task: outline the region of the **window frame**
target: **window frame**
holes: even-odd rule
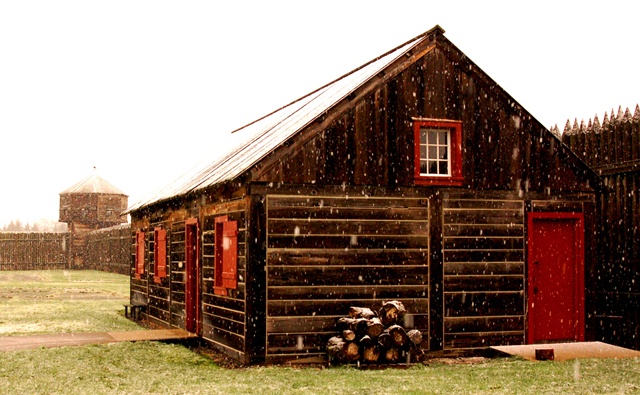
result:
[[[462,172],[462,122],[454,120],[422,118],[413,118],[414,134],[414,181],[416,185],[429,186],[462,186],[464,180]],[[424,174],[420,172],[421,153],[421,129],[437,129],[449,131],[448,152],[449,175],[434,175]]]
[[[136,233],[136,255],[134,277],[139,280],[145,272],[145,245],[146,239],[145,241],[146,236],[144,230],[137,230]]]
[[[154,282],[159,283],[161,282],[161,279],[167,277],[167,232],[165,228],[159,227],[154,227]]]
[[[227,296],[230,289],[237,289],[238,233],[238,222],[229,220],[228,215],[219,216],[214,219],[215,245],[214,262],[214,295]],[[225,242],[230,248],[224,249]]]

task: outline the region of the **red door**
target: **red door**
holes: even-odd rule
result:
[[[198,223],[196,218],[185,221],[185,269],[186,273],[185,290],[185,330],[192,333],[201,334],[200,297],[200,266],[198,256]]]
[[[528,246],[529,250],[528,261],[528,322],[527,343],[540,343],[556,341],[584,341],[584,245],[583,217],[582,213],[530,213],[528,219]]]

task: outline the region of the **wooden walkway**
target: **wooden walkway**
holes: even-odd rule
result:
[[[527,345],[501,346],[494,346],[490,348],[506,354],[519,356],[525,359],[534,361],[536,360],[535,353],[535,349],[554,349],[554,360],[558,361],[574,359],[591,358],[640,358],[640,351],[637,351],[601,342],[576,342],[574,343],[533,344]]]
[[[198,337],[193,334],[180,329],[161,329],[159,330],[148,330],[117,332],[102,332],[72,333],[0,337],[0,351],[11,351],[18,350],[33,349],[42,347],[46,348],[72,346],[79,346],[93,344],[103,344],[117,342],[156,341],[165,341],[184,340]]]

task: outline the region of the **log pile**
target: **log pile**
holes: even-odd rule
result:
[[[351,363],[355,362],[374,363],[399,363],[409,352],[420,353],[419,345],[422,341],[422,333],[415,329],[407,331],[400,324],[406,311],[402,303],[398,301],[389,301],[384,303],[381,309],[377,312],[365,307],[350,307],[349,316],[338,319],[336,327],[340,335],[330,338],[327,344],[327,352],[331,361],[337,363]]]

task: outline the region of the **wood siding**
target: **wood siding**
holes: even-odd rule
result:
[[[247,226],[245,201],[240,205],[217,207],[214,214],[204,216],[202,231],[202,278],[203,328],[202,337],[216,345],[231,350],[238,355],[241,360],[245,360],[246,346],[245,342],[246,332],[246,283],[247,249],[246,236]],[[238,226],[237,289],[228,289],[228,295],[223,296],[214,294],[215,262],[215,218],[222,215],[226,215],[230,221],[237,221]]]
[[[500,189],[544,192],[559,191],[591,191],[584,171],[575,164],[576,160],[561,142],[464,57],[444,38],[442,43],[373,91],[365,90],[360,97],[357,91],[347,101],[336,104],[333,111],[342,113],[327,125],[321,122],[310,125],[254,170],[254,181],[297,183],[301,184],[406,187],[414,187],[414,139],[412,118],[429,118],[458,120],[462,122],[463,149],[462,156],[463,187],[473,189]]]
[[[606,113],[602,126],[597,119],[587,125],[574,123],[572,128],[568,123],[561,138],[582,159],[596,170],[604,179],[607,189],[597,195],[597,215],[595,219],[598,235],[597,265],[587,276],[588,299],[592,300],[593,307],[590,311],[593,325],[596,329],[596,339],[629,348],[640,349],[640,244],[638,240],[640,232],[640,108],[636,107],[634,115],[628,110],[623,113],[621,108],[615,116],[612,110],[610,120]]]
[[[492,345],[523,344],[525,339],[525,224],[525,201],[502,198],[485,199],[479,194],[474,197],[447,196],[443,202],[444,314],[444,349],[482,348]]]
[[[172,299],[170,294],[171,284],[170,286],[169,276],[162,278],[154,278],[155,268],[155,235],[154,228],[163,224],[155,223],[151,225],[146,233],[146,239],[148,240],[146,253],[148,270],[146,273],[148,285],[148,314],[156,320],[161,322],[163,326],[168,327],[171,321],[171,303]],[[171,249],[168,245],[166,251],[169,256]],[[171,232],[167,231],[167,240],[170,240],[169,233]]]
[[[202,235],[203,335],[212,345],[245,362],[279,362],[324,355],[327,339],[335,334],[336,319],[347,314],[351,305],[378,308],[384,300],[400,299],[409,311],[405,323],[423,331],[425,350],[473,350],[493,344],[524,344],[526,327],[525,214],[532,210],[592,210],[595,198],[594,186],[600,181],[575,155],[452,44],[438,32],[338,101],[233,180],[161,201],[132,213],[143,228],[162,221],[171,231],[171,325],[184,326],[184,268],[184,219],[199,217]],[[418,186],[415,179],[414,119],[448,119],[462,123],[462,187],[440,185]],[[213,224],[218,215],[228,215],[239,224],[238,289],[227,296],[216,296],[211,290],[214,277],[215,230]],[[593,230],[594,216],[585,214],[586,244]],[[594,251],[588,250],[587,270],[593,267]],[[132,280],[132,289],[144,285]]]
[[[207,205],[198,210],[187,209],[160,211],[152,218],[132,219],[132,229],[143,229],[145,233],[145,274],[136,280],[134,271],[135,255],[135,231],[132,236],[131,281],[131,300],[148,304],[148,318],[158,325],[168,327],[186,328],[185,316],[186,302],[186,220],[190,218],[198,218],[198,262],[200,269],[200,277],[196,280],[199,284],[201,305],[196,307],[201,317],[201,336],[213,346],[241,361],[245,361],[246,345],[246,281],[247,248],[246,239],[246,198],[229,202]],[[228,216],[229,220],[238,221],[238,286],[226,296],[214,295],[213,289],[215,274],[215,234],[214,219],[222,214]],[[154,230],[157,226],[167,230],[167,277],[154,277]]]
[[[84,261],[84,268],[124,274],[129,274],[130,244],[130,237],[131,229],[128,223],[108,228],[98,230],[91,232],[87,235],[87,242]]]
[[[67,244],[70,238],[70,233],[20,233],[0,232],[0,270],[41,270],[64,269],[69,268],[68,261],[68,248]]]
[[[130,263],[130,298],[131,302],[146,303],[148,302],[148,258],[147,251],[148,253],[148,241],[145,234],[145,274],[137,278],[135,274],[136,266],[136,228],[132,227],[131,234],[131,249],[130,254],[131,258]]]
[[[429,209],[427,199],[330,196],[284,196],[268,195],[267,200],[267,342],[266,359],[271,361],[323,354],[327,339],[335,333],[336,318],[346,315],[352,305],[379,308],[384,300],[400,299],[406,306],[414,327],[425,332],[425,345],[428,349],[429,311]]]
[[[70,193],[60,195],[59,221],[64,222],[74,222],[89,225],[94,229],[108,227],[120,224],[126,222],[126,216],[119,215],[128,208],[128,197],[125,195],[120,195],[93,193]]]
[[[170,228],[167,235],[169,255],[169,267],[168,276],[170,280],[170,316],[169,321],[171,327],[185,328],[185,285],[186,281],[185,266],[185,223],[182,218],[170,224]]]

